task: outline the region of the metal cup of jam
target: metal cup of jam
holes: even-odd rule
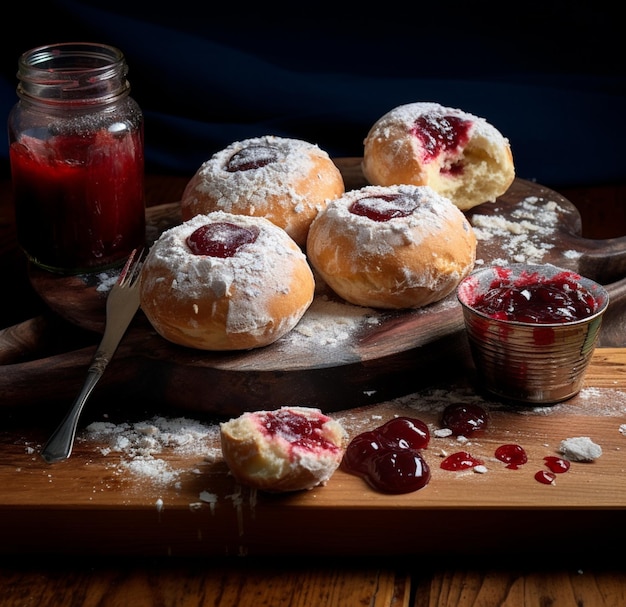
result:
[[[78,274],[121,264],[133,249],[145,243],[144,161],[143,113],[130,94],[125,57],[117,48],[97,43],[61,43],[36,48],[24,53],[18,60],[18,101],[11,111],[8,121],[9,147],[18,242],[29,260],[38,267],[62,274]]]
[[[602,286],[574,272],[551,265],[513,264],[505,266],[495,266],[478,270],[462,280],[457,289],[457,296],[462,306],[466,331],[478,378],[488,392],[505,400],[529,404],[553,404],[567,400],[579,392],[598,337],[603,315],[609,303],[608,293]]]

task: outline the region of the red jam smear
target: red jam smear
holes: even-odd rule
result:
[[[440,466],[443,470],[450,471],[457,471],[469,469],[484,464],[482,460],[476,458],[466,451],[459,451],[447,457],[441,462]]]
[[[468,436],[487,427],[488,423],[488,415],[486,410],[477,404],[471,403],[468,404],[454,403],[445,408],[442,414],[441,422],[442,426],[451,430],[454,435],[459,436]]]
[[[232,156],[227,163],[225,168],[227,172],[233,172],[246,171],[261,168],[277,161],[278,157],[277,151],[272,147],[261,145],[251,145],[241,149]]]
[[[422,456],[421,450],[427,448],[430,440],[430,433],[425,423],[418,419],[405,417],[399,417],[391,420],[376,429],[362,433],[353,438],[346,449],[342,462],[342,468],[346,471],[362,478],[375,489],[382,492],[396,494],[412,492],[420,489],[427,485],[431,477],[429,466]]]
[[[507,464],[505,468],[512,469],[517,469],[521,466],[527,463],[528,459],[525,450],[519,444],[504,444],[497,448],[495,452],[495,457],[499,460]]]
[[[477,296],[471,305],[476,310],[495,319],[513,321],[535,323],[562,323],[580,320],[592,315],[598,309],[598,302],[591,292],[580,284],[580,276],[572,272],[562,272],[552,277],[545,277],[535,272],[522,275],[512,283],[506,273],[493,280],[486,292]]]
[[[452,152],[466,145],[469,140],[472,122],[456,116],[426,114],[421,116],[415,121],[414,126],[411,130],[411,134],[418,138],[425,153],[424,160],[429,161],[437,157],[443,152]],[[461,166],[454,166],[450,172],[461,172]]]
[[[325,437],[324,426],[330,419],[322,415],[315,417],[310,417],[296,411],[288,410],[260,413],[260,423],[267,435],[281,437],[293,447],[313,451],[337,451],[341,448]]]
[[[373,221],[380,222],[385,222],[395,218],[405,217],[411,215],[417,207],[417,203],[413,200],[406,196],[401,194],[389,194],[391,195],[369,196],[360,198],[352,203],[348,210],[353,214],[366,217]]]
[[[225,259],[234,256],[243,245],[254,243],[258,235],[258,231],[226,222],[215,222],[202,226],[189,235],[186,242],[189,248],[194,254],[208,256]]]
[[[128,131],[114,134],[104,130],[79,136],[59,135],[44,141],[25,136],[10,145],[12,179],[18,237],[21,247],[33,258],[43,265],[57,270],[83,270],[110,265],[128,256],[132,250],[143,245],[145,240],[145,217],[143,135],[142,130]]]

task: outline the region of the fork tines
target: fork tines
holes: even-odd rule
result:
[[[117,284],[120,285],[131,283],[139,276],[141,270],[145,249],[144,247],[140,249],[136,248],[130,254],[118,278]]]

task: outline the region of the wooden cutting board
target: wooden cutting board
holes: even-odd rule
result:
[[[420,310],[390,312],[364,309],[346,304],[319,282],[314,303],[294,332],[268,347],[251,351],[227,353],[204,352],[178,347],[160,338],[139,311],[97,389],[105,395],[131,384],[148,399],[186,409],[225,415],[295,403],[335,411],[349,406],[356,407],[406,394],[468,366],[468,355],[461,310],[455,295]],[[541,261],[572,269],[608,285],[611,301],[602,332],[602,345],[622,345],[626,331],[626,237],[600,241],[581,238],[580,217],[575,207],[558,193],[528,181],[518,179],[497,202],[480,205],[467,214],[478,235],[477,265],[497,261]],[[32,348],[48,328],[37,319],[3,331],[0,337],[0,388],[5,406],[17,406],[49,399],[68,400],[75,395],[94,350],[90,347],[22,362],[25,347]],[[31,269],[31,284],[54,312],[78,327],[98,332],[103,330],[107,284],[115,274],[62,277]],[[154,240],[165,228],[180,222],[179,203],[170,203],[147,209],[149,240]],[[348,190],[366,184],[360,169],[360,159],[337,159]]]
[[[455,555],[467,555],[470,569],[482,554],[507,561],[513,551],[514,560],[526,555],[531,564],[544,557],[555,567],[566,561],[580,567],[609,546],[618,547],[626,542],[624,460],[626,449],[626,349],[596,349],[582,392],[568,402],[550,408],[506,408],[475,395],[464,378],[449,377],[447,382],[393,401],[340,411],[334,414],[352,437],[398,415],[416,416],[427,423],[434,437],[423,454],[433,474],[427,487],[409,494],[385,495],[370,489],[362,480],[338,470],[324,487],[293,494],[268,495],[235,484],[221,457],[216,424],[205,419],[206,432],[184,433],[188,440],[160,440],[157,430],[130,431],[137,420],[158,428],[161,411],[151,403],[143,414],[138,404],[121,407],[113,400],[95,412],[90,406],[83,424],[94,420],[111,424],[111,429],[130,442],[116,441],[81,426],[71,459],[57,464],[47,465],[37,453],[56,421],[46,425],[25,412],[23,424],[4,423],[0,433],[0,555],[47,555],[82,554],[90,558],[101,555],[218,556],[291,555],[295,557],[316,555],[358,557],[377,555],[422,555],[430,565]],[[478,402],[490,410],[489,426],[482,434],[463,442],[451,437],[435,438],[443,408],[450,402]],[[588,436],[602,448],[602,456],[590,463],[572,463],[570,470],[558,476],[554,485],[539,484],[533,476],[545,467],[543,457],[557,455],[562,439]],[[462,450],[484,461],[486,472],[448,472],[439,467],[444,455]],[[495,449],[506,442],[521,445],[529,461],[513,471],[494,457]],[[195,415],[184,418],[191,424],[204,417]]]

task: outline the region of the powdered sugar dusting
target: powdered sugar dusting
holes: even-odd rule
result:
[[[185,193],[182,204],[189,204],[189,199],[207,194],[214,200],[218,200],[221,210],[228,212],[234,212],[243,205],[251,208],[253,213],[256,209],[266,210],[277,200],[289,200],[291,205],[303,204],[307,202],[306,198],[293,187],[295,181],[306,177],[312,166],[310,151],[326,155],[318,146],[304,141],[273,136],[266,136],[234,142],[216,153],[200,167],[198,174],[200,178],[195,188]],[[251,171],[242,170],[229,172],[225,169],[231,158],[245,148],[254,148],[262,150],[269,148],[278,156],[275,161]],[[246,192],[246,200],[241,199],[242,192]]]
[[[601,388],[584,388],[573,398],[565,402],[543,407],[523,407],[512,409],[510,405],[483,397],[465,383],[443,387],[437,386],[391,400],[376,406],[377,413],[386,410],[395,415],[399,414],[417,416],[424,415],[437,420],[445,408],[452,404],[476,404],[489,411],[500,411],[523,416],[563,416],[618,417],[626,415],[626,392],[617,389]],[[335,416],[351,435],[380,424],[380,418],[367,417],[362,410],[341,411]],[[450,435],[446,432],[436,435],[442,438]],[[437,428],[432,429],[434,435]]]
[[[540,263],[546,253],[555,247],[555,231],[559,224],[559,215],[565,212],[556,202],[535,196],[529,196],[520,202],[511,213],[509,218],[496,215],[475,213],[470,220],[474,229],[477,240],[483,242],[497,240],[498,245],[509,258],[494,259],[490,262],[494,265],[504,265],[510,262],[524,263]],[[566,251],[566,257],[574,260],[582,254],[575,251]]]
[[[347,304],[332,300],[324,296],[317,296],[297,326],[284,338],[293,345],[300,340],[309,341],[321,346],[338,346],[351,340],[356,332],[365,325],[372,325],[379,324],[381,319],[377,311],[373,309]]]
[[[457,108],[446,107],[434,102],[417,102],[398,106],[393,109],[379,119],[377,123],[379,130],[384,130],[385,126],[389,127],[398,122],[404,125],[404,128],[408,133],[413,126],[416,119],[420,116],[428,116],[437,117],[454,116],[467,121],[471,122],[471,127],[474,132],[494,144],[499,145],[508,141],[498,130],[483,118],[472,114]]]
[[[99,449],[104,456],[118,454],[120,458],[117,465],[120,470],[126,470],[137,476],[143,477],[156,483],[170,485],[176,482],[183,472],[189,472],[189,465],[178,469],[165,457],[167,453],[191,458],[195,457],[200,461],[216,459],[222,456],[218,443],[219,427],[213,424],[205,424],[187,417],[170,418],[158,416],[141,422],[115,424],[108,422],[94,422],[88,425],[83,433],[76,440],[104,443]]]
[[[355,244],[354,249],[356,256],[371,255],[383,256],[393,254],[395,247],[410,245],[419,245],[422,240],[441,233],[450,224],[456,224],[463,215],[448,199],[441,196],[429,187],[421,186],[398,185],[385,187],[379,186],[366,186],[358,190],[349,191],[340,198],[330,202],[324,211],[325,223],[332,225],[341,233],[348,234]],[[351,205],[356,201],[363,198],[373,199],[392,195],[405,197],[415,203],[415,210],[409,215],[387,221],[379,222],[373,221],[367,217],[354,214],[350,210]],[[326,242],[330,242],[324,231],[319,237]]]

